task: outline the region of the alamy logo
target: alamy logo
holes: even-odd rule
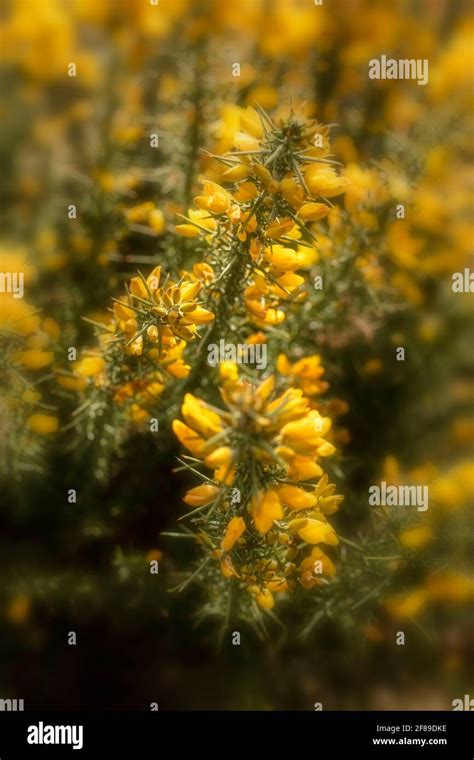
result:
[[[24,272],[0,272],[0,293],[6,293],[4,292],[12,293],[14,298],[18,299],[24,296]]]
[[[453,273],[452,278],[452,291],[456,293],[474,292],[474,271],[472,271],[468,268],[465,268],[463,272],[457,272]]]
[[[267,367],[267,344],[239,344],[227,343],[222,339],[218,343],[212,343],[207,346],[208,354],[207,363],[212,366],[216,366],[219,363],[228,361],[239,364],[255,364],[257,369],[261,370]]]
[[[402,486],[388,485],[384,480],[378,485],[369,486],[369,506],[416,506],[419,512],[427,511],[428,506],[428,486]]]
[[[469,694],[465,694],[463,699],[458,698],[452,701],[452,707],[453,711],[474,711],[474,699]]]
[[[0,711],[24,711],[24,699],[0,699]]]
[[[69,725],[61,726],[44,725],[42,721],[37,725],[30,725],[28,728],[27,742],[34,745],[43,744],[65,744],[72,745],[73,749],[82,749],[83,745],[83,726],[73,726]]]
[[[400,59],[400,60],[389,58],[385,55],[382,55],[379,60],[374,58],[369,61],[369,78],[374,79],[410,79],[417,80],[417,85],[426,85],[428,82],[428,71],[429,65],[427,59]]]

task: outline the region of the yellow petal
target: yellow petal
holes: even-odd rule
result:
[[[312,494],[307,492],[303,489],[296,486],[288,485],[283,485],[278,490],[278,494],[282,503],[294,510],[308,509],[317,505],[318,499]]]
[[[149,294],[146,287],[144,281],[139,277],[133,277],[130,281],[130,291],[132,294],[144,299],[149,298]]]
[[[310,518],[291,520],[287,527],[297,533],[301,538],[308,543],[316,544],[319,543],[338,544],[338,541],[332,526],[325,522]]]
[[[161,276],[161,266],[156,266],[150,273],[146,279],[147,284],[150,290],[154,291],[158,289],[159,287]]]
[[[273,596],[269,589],[264,589],[256,596],[256,600],[260,607],[264,608],[269,610],[273,608],[275,603]]]
[[[271,375],[263,381],[258,387],[255,394],[257,398],[259,398],[263,402],[267,401],[272,394],[276,383],[275,375]]]
[[[221,548],[225,551],[230,551],[235,543],[246,529],[245,521],[240,517],[236,516],[232,518],[227,526],[224,537],[221,542]]]
[[[205,438],[211,437],[219,432],[223,429],[223,423],[221,417],[214,411],[207,407],[207,405],[199,399],[191,394],[186,394],[184,400],[182,407],[182,413],[186,423],[199,432]]]
[[[210,311],[201,307],[197,307],[192,311],[186,313],[186,317],[190,319],[197,324],[202,324],[207,323],[213,320],[215,315]]]
[[[205,440],[192,429],[183,423],[181,420],[175,419],[172,424],[173,431],[182,445],[184,445],[193,455],[198,457],[202,455],[205,447]]]
[[[222,179],[230,182],[239,181],[246,178],[248,175],[248,167],[242,164],[238,164],[235,166],[231,167],[224,171],[222,175]]]
[[[336,450],[336,449],[334,445],[326,441],[323,441],[318,447],[317,452],[319,456],[324,456],[322,457],[331,456]]]
[[[231,447],[223,446],[216,449],[216,450],[206,457],[204,461],[207,467],[214,469],[214,477],[220,482],[230,484],[233,479],[233,467],[234,453]]]
[[[233,142],[234,146],[237,150],[246,152],[251,151],[258,151],[260,147],[259,140],[244,132],[237,132],[234,136]]]
[[[252,512],[254,519],[254,525],[258,532],[265,534],[271,529],[274,520],[282,519],[283,515],[283,510],[277,493],[274,489],[263,492],[259,492],[252,500]]]
[[[222,575],[227,578],[235,577],[238,578],[240,577],[233,564],[231,559],[228,555],[224,555],[220,563],[220,567]]]
[[[129,319],[134,317],[135,313],[133,309],[129,308],[125,303],[121,301],[122,302],[114,302],[114,315],[117,320],[125,321]]]
[[[255,198],[258,194],[257,188],[253,182],[243,182],[233,194],[234,199],[240,202],[240,203],[244,203]]]
[[[312,203],[307,203],[300,207],[297,214],[299,218],[305,221],[316,221],[321,219],[327,216],[330,212],[330,208],[326,204],[322,203],[310,202]]]
[[[219,494],[220,490],[218,487],[211,484],[202,484],[188,491],[184,498],[184,502],[190,506],[195,507],[202,506],[210,502]]]
[[[251,135],[255,138],[260,139],[263,137],[264,133],[260,117],[257,111],[253,108],[250,105],[244,112],[241,117],[241,126],[243,130]]]
[[[191,224],[187,223],[188,224],[180,224],[175,226],[175,231],[180,235],[184,237],[190,238],[194,238],[200,236],[201,232],[199,228]]]
[[[191,282],[183,283],[180,287],[181,299],[182,303],[195,300],[194,299],[199,293],[202,287],[202,283],[198,281],[196,282]]]

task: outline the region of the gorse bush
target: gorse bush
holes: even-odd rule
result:
[[[15,631],[30,624],[35,632],[25,646],[51,653],[53,625],[86,625],[94,614],[138,635],[151,620],[177,668],[173,645],[192,631],[198,646],[209,653],[217,638],[224,647],[234,630],[244,633],[284,672],[283,645],[303,659],[285,672],[304,702],[307,661],[330,691],[347,667],[348,697],[333,704],[353,705],[362,689],[371,705],[381,665],[386,679],[404,677],[392,649],[399,631],[410,635],[409,678],[430,680],[435,656],[443,695],[465,688],[467,608],[474,595],[471,522],[473,429],[470,343],[472,283],[472,194],[469,159],[472,86],[465,63],[472,44],[472,21],[462,3],[432,3],[421,30],[418,3],[276,0],[137,2],[43,0],[32,14],[27,0],[11,0],[0,19],[2,90],[8,95],[2,127],[3,182],[0,249],[1,479],[4,495],[3,615]],[[371,78],[382,55],[387,60],[424,63],[423,77]],[[20,568],[12,552],[17,544],[23,558]]]

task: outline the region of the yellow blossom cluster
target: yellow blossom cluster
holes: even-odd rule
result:
[[[273,120],[261,109],[249,107],[241,112],[239,128],[233,136],[233,151],[214,157],[226,167],[221,174],[221,184],[208,179],[202,180],[202,193],[194,199],[197,209],[190,209],[186,221],[176,227],[177,233],[190,238],[203,236],[209,247],[207,256],[212,263],[218,254],[221,264],[227,249],[231,258],[241,260],[244,277],[243,299],[249,318],[256,327],[264,328],[281,324],[285,319],[285,305],[299,302],[306,297],[302,287],[306,279],[297,271],[311,266],[316,257],[311,225],[326,217],[332,211],[329,199],[344,193],[349,180],[338,174],[331,159],[327,127],[290,112],[278,120]]]
[[[212,321],[214,313],[201,307],[196,299],[203,285],[203,278],[208,278],[212,273],[209,267],[196,265],[192,273],[184,272],[178,282],[172,282],[168,277],[162,278],[161,267],[155,267],[146,278],[142,275],[134,277],[129,282],[126,295],[114,301],[112,317],[105,317],[102,324],[98,323],[98,347],[84,351],[84,356],[72,364],[72,372],[58,371],[58,383],[67,390],[83,392],[91,385],[108,393],[119,407],[124,407],[131,422],[142,423],[150,418],[149,408],[154,406],[168,383],[174,379],[183,379],[189,374],[190,366],[185,363],[183,356],[187,343],[198,337],[198,326]],[[141,362],[139,370],[136,362]]]
[[[240,377],[236,364],[224,363],[221,367],[221,396],[226,409],[218,408],[191,394],[186,395],[181,409],[184,422],[176,418],[173,428],[178,438],[193,456],[213,472],[213,479],[190,490],[184,501],[200,513],[197,535],[199,541],[219,563],[222,574],[255,596],[259,606],[270,609],[274,605],[273,592],[293,591],[297,583],[308,589],[324,582],[334,574],[335,567],[320,545],[337,545],[337,535],[326,517],[337,510],[342,497],[334,494],[336,486],[330,484],[320,464],[321,459],[334,454],[335,448],[327,438],[332,422],[312,407],[300,388],[290,388],[282,392],[278,390],[276,375],[270,375],[258,385]]]

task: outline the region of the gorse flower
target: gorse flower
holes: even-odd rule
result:
[[[145,343],[157,344],[160,349],[173,348],[179,340],[192,341],[197,335],[197,325],[208,323],[214,319],[213,313],[201,307],[195,300],[201,289],[202,285],[198,279],[191,279],[187,272],[176,284],[166,279],[160,288],[161,274],[161,267],[155,267],[148,277],[135,277],[131,280],[127,297],[115,303],[114,314],[120,331],[127,336],[126,349],[137,356],[143,353]]]
[[[205,264],[196,264],[192,273],[184,272],[176,283],[167,278],[162,280],[161,267],[155,267],[147,277],[140,275],[131,279],[125,296],[115,300],[113,307],[113,317],[97,324],[99,347],[84,352],[82,359],[72,363],[72,372],[59,371],[58,382],[66,390],[83,392],[91,387],[112,398],[119,409],[124,409],[129,420],[140,425],[150,419],[150,411],[171,381],[186,378],[192,368],[183,360],[187,343],[198,337],[198,326],[213,321],[213,313],[201,307],[196,298],[206,281],[212,278],[212,270]]]
[[[234,151],[214,158],[225,167],[219,180],[230,188],[205,178],[202,183],[202,193],[194,199],[199,211],[190,209],[185,223],[176,225],[177,232],[186,237],[202,237],[207,247],[205,257],[216,271],[217,282],[238,271],[243,301],[252,324],[262,328],[281,324],[285,319],[285,302],[296,303],[304,299],[304,276],[296,272],[313,263],[315,238],[310,228],[329,214],[331,207],[325,199],[343,193],[349,180],[337,174],[332,165],[327,128],[314,121],[299,117],[293,113],[275,122],[263,110],[250,107],[241,113],[240,128],[234,135]]]
[[[220,364],[220,393],[223,406],[210,403],[194,392],[186,392],[181,408],[182,418],[173,420],[173,431],[190,454],[183,466],[204,467],[203,483],[189,490],[184,500],[192,509],[186,517],[210,563],[201,572],[216,584],[211,568],[219,568],[221,577],[246,593],[239,595],[239,607],[273,608],[275,594],[325,584],[334,573],[334,566],[319,545],[336,545],[339,539],[326,516],[337,510],[342,497],[336,495],[322,467],[322,460],[336,452],[331,438],[331,419],[320,411],[314,398],[326,390],[320,357],[315,354],[292,363],[282,354],[276,364],[279,375],[270,372],[264,381],[239,374],[238,366],[228,361]],[[202,343],[217,335],[235,341],[235,333],[245,335],[248,343],[268,343],[273,330],[286,321],[289,313],[299,309],[307,297],[304,272],[317,258],[315,227],[331,213],[331,203],[325,199],[342,193],[349,181],[337,174],[330,156],[329,128],[291,112],[273,120],[261,108],[241,110],[231,142],[234,150],[214,158],[214,176],[202,178],[202,190],[194,200],[195,206],[175,229],[184,237],[197,239],[195,244],[202,257],[200,266],[210,268],[202,294],[204,306],[217,315]],[[131,340],[138,340],[134,323]]]
[[[319,582],[316,574],[311,582],[308,560],[305,551],[307,545],[335,545],[339,541],[326,516],[337,510],[342,497],[334,494],[335,488],[324,474],[319,460],[334,453],[335,448],[327,439],[332,422],[310,406],[301,389],[291,388],[282,392],[277,390],[277,377],[271,375],[258,384],[239,377],[236,365],[225,363],[221,369],[221,396],[226,408],[222,409],[209,404],[191,394],[186,395],[181,409],[184,421],[175,420],[172,427],[180,441],[214,476],[204,484],[191,489],[185,497],[185,502],[196,509],[190,516],[198,528],[197,537],[202,545],[219,564],[222,576],[234,580],[264,608],[273,607],[273,592],[294,590],[298,581],[307,589]],[[330,576],[334,568],[327,557],[321,573]]]
[[[278,372],[288,378],[290,382],[294,383],[297,387],[301,388],[306,397],[310,397],[324,393],[328,387],[328,383],[321,379],[325,373],[324,368],[321,363],[321,358],[318,354],[302,358],[292,364],[284,354],[280,354],[277,359],[276,366]]]

